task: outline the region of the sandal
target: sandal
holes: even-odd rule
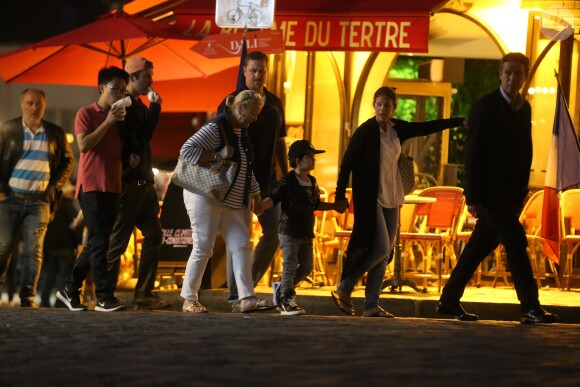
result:
[[[337,289],[336,291],[331,291],[331,295],[335,302],[338,308],[344,313],[351,316],[355,316],[355,310],[352,304],[350,295],[345,295],[340,293]]]
[[[190,313],[208,313],[208,309],[203,306],[199,301],[193,300],[185,300],[182,309],[183,312]]]
[[[256,311],[262,311],[274,309],[276,306],[272,301],[266,300],[253,296],[252,297],[248,297],[241,300],[240,305],[240,311],[243,313],[248,313]]]
[[[390,318],[394,318],[395,316],[379,306],[377,306],[371,309],[363,311],[363,317],[369,317]]]

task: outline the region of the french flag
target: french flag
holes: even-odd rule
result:
[[[553,129],[551,147],[548,158],[546,173],[543,203],[541,235],[544,239],[544,254],[558,265],[560,261],[560,226],[559,193],[580,183],[580,148],[566,102],[560,87],[558,87],[556,110]]]

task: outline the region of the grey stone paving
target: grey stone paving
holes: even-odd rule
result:
[[[580,325],[523,326],[516,322],[488,321],[468,323],[439,319],[398,318],[393,320],[366,319],[361,317],[311,316],[285,317],[275,313],[248,314],[216,313],[192,315],[174,311],[161,312],[133,311],[112,313],[80,312],[53,309],[33,310],[2,307],[0,311],[0,386],[345,386],[456,386],[470,385],[483,386],[578,386],[580,379]]]

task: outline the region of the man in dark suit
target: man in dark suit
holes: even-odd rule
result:
[[[468,120],[468,134],[465,146],[465,169],[466,179],[465,194],[469,212],[478,219],[471,238],[465,247],[444,289],[437,307],[437,312],[465,321],[477,321],[479,316],[465,312],[460,303],[465,287],[482,260],[501,243],[505,246],[515,288],[522,310],[521,323],[550,323],[558,321],[557,315],[548,313],[541,308],[538,297],[538,290],[526,251],[527,239],[518,218],[528,191],[528,184],[532,159],[531,114],[530,104],[520,95],[519,91],[526,81],[529,73],[529,59],[521,53],[511,53],[502,57],[499,76],[501,83],[500,88],[477,101],[472,108]]]

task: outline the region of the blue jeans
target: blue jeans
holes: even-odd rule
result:
[[[372,249],[366,254],[357,259],[352,265],[348,273],[343,273],[342,280],[337,289],[343,293],[350,294],[363,275],[367,272],[367,277],[365,289],[365,310],[369,310],[377,306],[384,279],[389,256],[390,252],[393,247],[394,239],[398,222],[399,208],[384,208],[377,204],[376,224],[373,240]]]
[[[21,236],[23,244],[23,253],[21,257],[21,281],[20,300],[27,299],[33,301],[36,291],[37,284],[42,262],[43,243],[50,216],[50,210],[49,203],[38,200],[27,200],[9,196],[6,200],[0,202],[0,279],[4,274],[10,261],[10,257]]]
[[[278,229],[281,211],[281,205],[277,204],[263,213],[258,219],[262,229],[262,235],[251,255],[252,263],[252,275],[254,286],[259,282],[270,266],[279,246]],[[231,255],[228,248],[227,253],[227,282],[229,290],[229,294],[228,301],[234,301],[238,299],[237,287],[232,268]],[[251,226],[251,214],[248,210],[248,225]]]
[[[311,238],[298,238],[283,234],[279,234],[280,244],[283,256],[283,269],[281,281],[280,293],[283,300],[289,299],[295,296],[295,287],[299,282],[303,280],[312,272],[313,266],[313,242]]]

